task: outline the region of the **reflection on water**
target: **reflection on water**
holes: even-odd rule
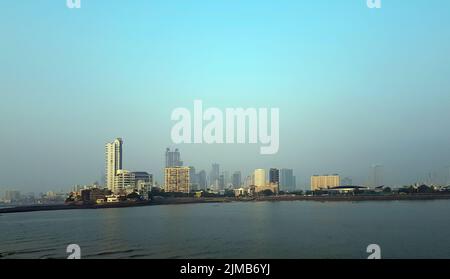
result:
[[[0,257],[5,258],[66,258],[65,246],[74,243],[80,245],[83,258],[367,258],[366,246],[373,243],[380,244],[383,258],[450,258],[450,226],[450,201],[415,201],[318,203],[297,201],[293,202],[275,202],[173,205],[114,209],[57,211],[7,214],[0,216],[0,230],[2,234],[0,245]]]

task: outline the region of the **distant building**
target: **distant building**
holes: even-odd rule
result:
[[[198,178],[195,167],[191,166],[189,166],[190,172],[190,189],[193,190],[198,190],[199,187],[198,182]]]
[[[229,188],[231,184],[230,178],[230,174],[229,171],[225,171],[221,174],[224,176],[224,184],[225,188]]]
[[[339,186],[337,187],[333,187],[328,189],[327,191],[330,193],[334,193],[345,194],[352,193],[358,191],[365,191],[370,189],[368,187],[360,186]]]
[[[106,196],[106,202],[109,203],[118,203],[120,201],[119,196],[115,195],[108,195],[110,196]]]
[[[274,183],[279,184],[280,182],[280,173],[279,169],[275,168],[271,168],[269,171],[269,181],[270,183]]]
[[[247,190],[246,189],[241,187],[242,188],[236,188],[233,190],[235,195],[235,197],[241,197],[246,195],[247,194]]]
[[[144,199],[147,200],[149,197],[149,193],[151,190],[153,185],[152,182],[147,182],[140,180],[138,182],[137,180],[137,185],[136,189],[138,194]]]
[[[4,202],[9,203],[13,203],[19,201],[21,198],[21,193],[20,191],[12,190],[7,190],[9,191],[5,191],[4,196]]]
[[[266,184],[266,173],[265,169],[256,169],[254,172],[253,177],[254,175],[254,186],[259,187],[264,187]]]
[[[209,184],[212,186],[216,186],[217,188],[219,187],[219,183],[220,169],[220,165],[216,163],[215,163],[211,165],[213,166],[212,167],[209,178]]]
[[[115,179],[115,184],[113,193],[117,194],[125,192],[138,192],[138,187],[140,183],[141,186],[145,184],[145,187],[151,187],[153,182],[153,176],[145,172],[132,172],[125,170],[118,170]]]
[[[311,177],[311,190],[313,191],[322,189],[326,189],[340,186],[340,176],[336,174],[332,174],[334,175],[315,175]]]
[[[294,192],[296,189],[296,178],[293,174],[293,169],[288,169],[284,168],[280,170],[279,187],[280,191],[289,192]]]
[[[132,177],[135,182],[136,185],[139,181],[144,182],[151,183],[149,184],[153,185],[153,175],[148,173],[149,172],[145,172],[139,171],[141,172],[132,172]]]
[[[125,170],[120,169],[122,170],[118,170],[115,178],[115,182],[114,187],[112,192],[116,194],[120,193],[121,192],[130,187],[134,187],[135,185],[135,181],[133,177],[132,172]]]
[[[385,185],[383,183],[383,166],[381,165],[372,165],[371,170],[370,180],[371,180],[370,186],[374,188]]]
[[[115,182],[115,178],[117,171],[122,169],[122,150],[123,142],[121,138],[117,138],[112,142],[106,144],[106,185],[109,190],[114,192]]]
[[[242,176],[240,171],[237,171],[233,173],[232,178],[232,184],[234,189],[240,188],[242,184]]]
[[[174,192],[189,193],[190,191],[190,179],[189,174],[190,168],[188,167],[174,167],[170,168],[165,168],[165,183],[164,188],[165,192]]]
[[[248,176],[247,176],[245,180],[244,186],[247,187],[253,186],[254,184],[254,176],[253,174]]]
[[[175,151],[171,151],[170,148],[168,148],[166,149],[165,158],[165,164],[166,168],[175,167],[179,167],[183,166],[183,161],[182,163],[180,153],[178,149],[175,149]]]
[[[106,196],[111,194],[111,191],[107,189],[91,188],[93,189],[87,189],[81,190],[81,194],[80,194],[82,202],[85,203],[91,203],[89,204],[96,203],[102,203],[101,200],[106,201]]]
[[[219,175],[218,184],[219,190],[224,190],[225,188],[225,176],[226,175],[223,174]]]
[[[207,183],[207,176],[205,171],[203,170],[199,172],[197,176],[198,180],[199,188],[203,190],[206,190],[208,186]]]
[[[353,184],[353,180],[351,178],[347,177],[346,177],[344,178],[343,178],[341,182],[341,186],[352,186]]]

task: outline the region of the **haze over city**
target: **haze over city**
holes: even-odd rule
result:
[[[67,9],[62,1],[13,1],[0,10],[0,32],[11,39],[0,43],[0,128],[3,132],[0,141],[0,192],[9,189],[29,191],[65,190],[76,184],[86,184],[101,180],[105,170],[105,144],[118,136],[124,139],[124,166],[128,169],[151,172],[159,183],[163,181],[164,152],[166,147],[179,148],[186,165],[209,171],[212,163],[219,163],[222,170],[239,171],[245,176],[258,168],[293,168],[299,189],[308,189],[310,175],[333,173],[352,178],[355,184],[366,184],[372,164],[383,164],[384,184],[403,185],[433,179],[435,183],[447,183],[449,179],[450,151],[449,108],[450,38],[444,35],[450,19],[447,15],[450,5],[449,1],[389,1],[381,10],[366,9],[364,1],[310,1],[281,0],[275,4],[262,1],[132,1],[84,1],[81,9]],[[278,107],[280,112],[280,147],[276,155],[260,155],[259,145],[239,144],[220,145],[172,144],[170,131],[174,123],[170,118],[172,110],[178,107],[192,108],[195,99],[202,100],[206,107]]]

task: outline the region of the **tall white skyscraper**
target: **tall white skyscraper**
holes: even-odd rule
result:
[[[117,138],[112,142],[106,144],[106,184],[107,188],[113,192],[115,192],[115,178],[117,174],[117,171],[122,169],[122,148],[123,142],[121,138]]]

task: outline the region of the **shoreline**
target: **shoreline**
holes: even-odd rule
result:
[[[247,202],[271,202],[294,201],[334,202],[354,202],[377,201],[403,201],[438,200],[450,200],[450,194],[413,194],[409,195],[369,195],[347,196],[291,196],[287,195],[283,196],[272,196],[252,198],[235,198],[223,197],[201,198],[169,198],[138,202],[126,202],[106,204],[82,205],[59,204],[57,205],[35,205],[0,208],[0,214],[19,213],[45,211],[69,210],[90,209],[102,209],[117,208],[140,207],[146,206],[169,205],[193,204],[212,203]]]

